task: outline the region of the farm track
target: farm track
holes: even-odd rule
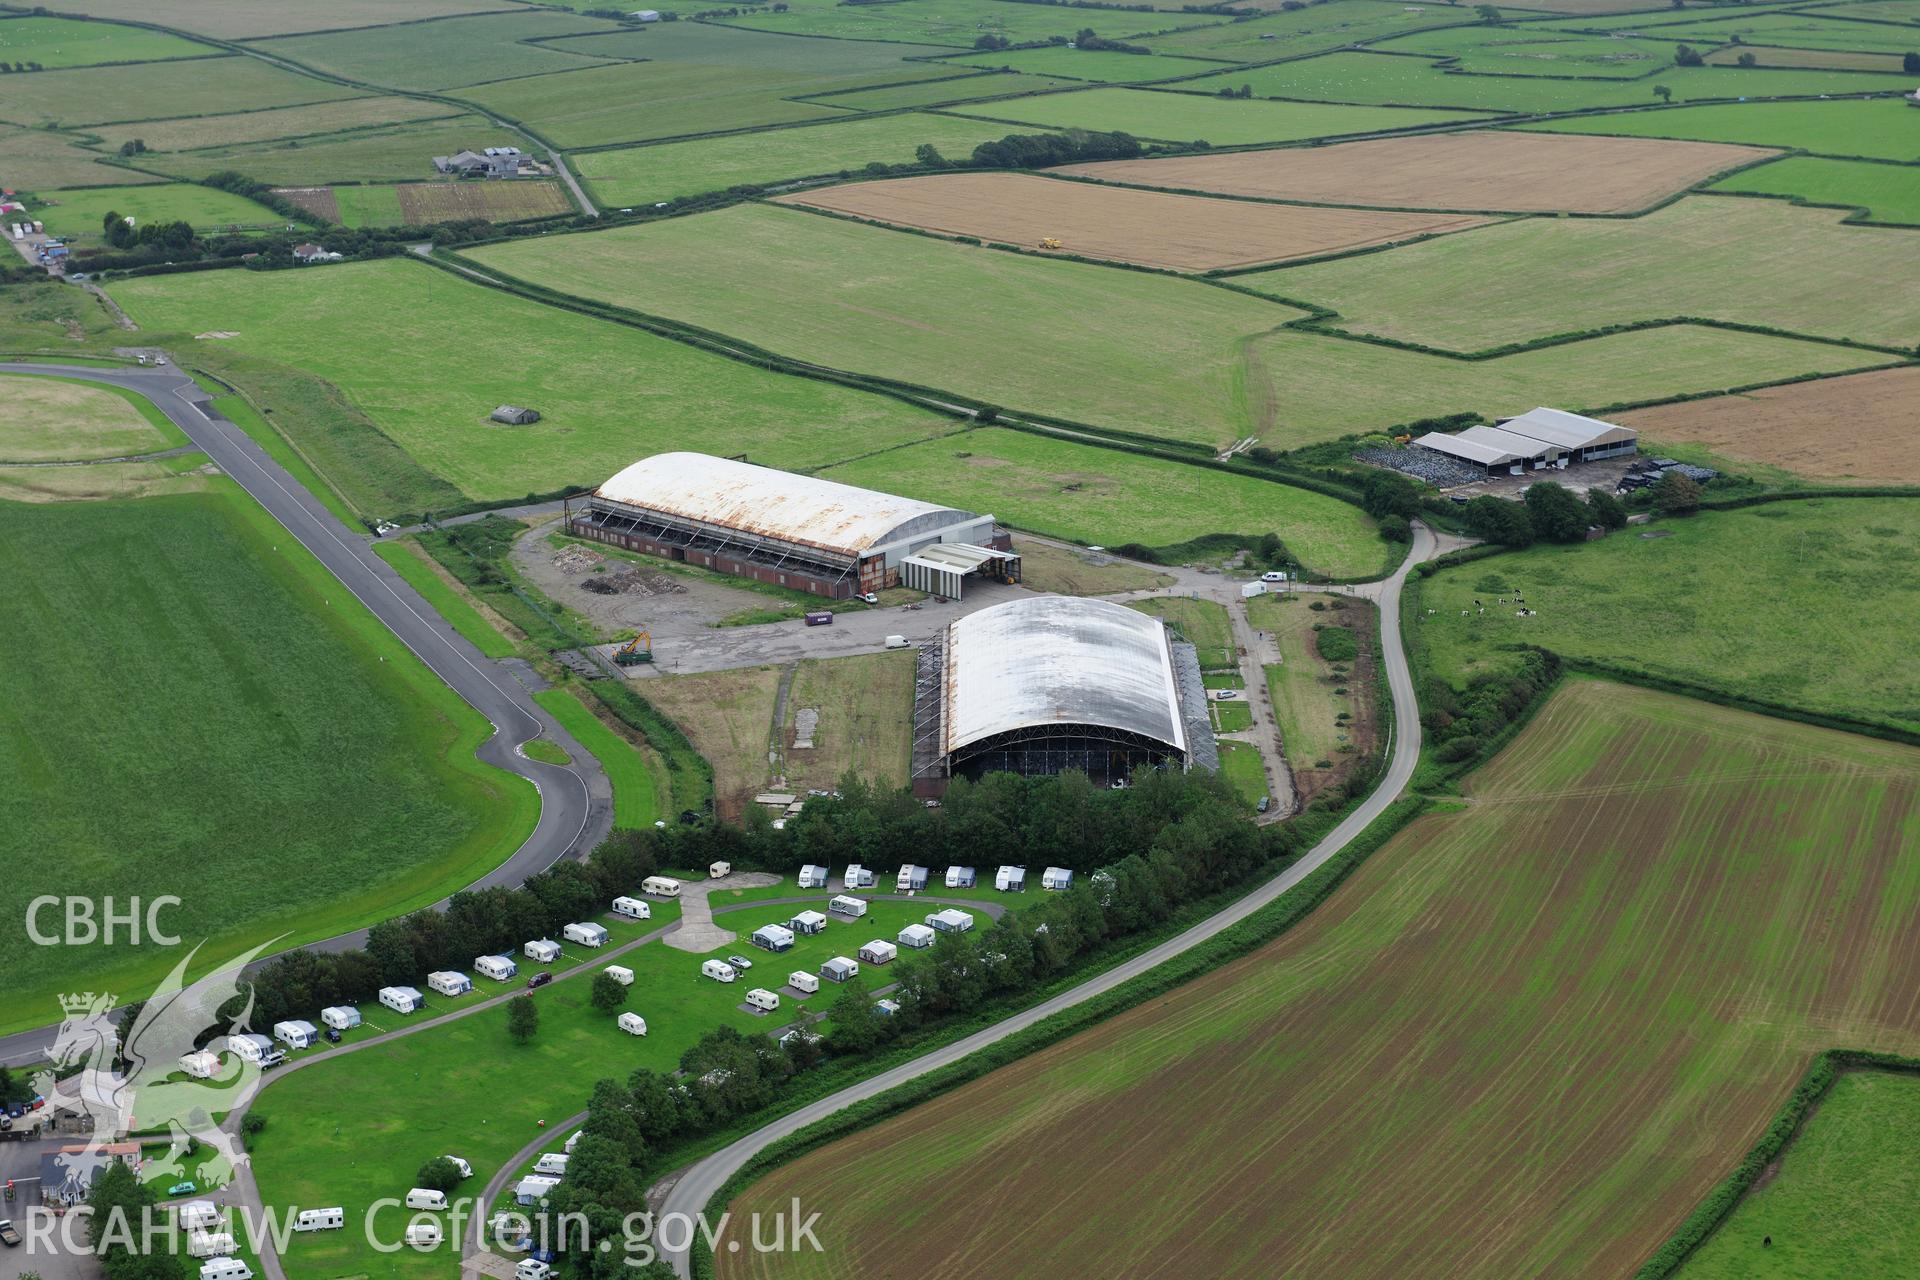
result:
[[[1287,893],[1349,845],[1405,791],[1417,764],[1422,740],[1418,705],[1400,629],[1399,604],[1402,586],[1415,565],[1437,554],[1441,544],[1427,527],[1417,523],[1408,557],[1389,578],[1363,589],[1379,605],[1382,654],[1391,691],[1395,730],[1386,772],[1372,794],[1316,846],[1286,870],[1230,906],[1171,939],[1064,992],[971,1035],[799,1109],[738,1140],[682,1171],[662,1203],[661,1216],[679,1214],[690,1220],[703,1213],[714,1195],[748,1160],[775,1143],[846,1108],[959,1061],[1010,1036],[1113,989],[1226,930]],[[687,1252],[662,1250],[680,1277],[691,1277],[691,1259]]]
[[[540,814],[532,833],[508,860],[469,887],[511,886],[569,856],[582,857],[612,829],[611,786],[595,758],[578,745],[504,668],[487,659],[374,553],[368,539],[344,526],[306,489],[238,428],[210,409],[211,396],[178,369],[108,370],[97,367],[0,363],[0,373],[53,375],[112,386],[144,396],[257,501],[439,678],[490,721],[496,731],[475,753],[483,762],[530,780],[540,793]],[[0,1037],[0,1065],[38,1061],[56,1028],[48,1027]],[[520,744],[543,733],[564,747],[573,763],[562,767],[531,760],[519,752]],[[339,951],[361,944],[364,930],[309,944],[309,949]]]

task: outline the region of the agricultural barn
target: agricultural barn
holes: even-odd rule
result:
[[[534,409],[507,404],[502,404],[489,415],[490,419],[495,422],[510,425],[525,425],[538,422],[542,416]]]
[[[832,598],[843,598],[902,584],[938,582],[939,594],[958,595],[960,578],[968,571],[1017,582],[1021,563],[990,515],[979,515],[829,481],[691,452],[659,454],[631,465],[590,494],[566,503],[566,521],[577,536]],[[967,547],[968,570],[942,561],[936,568],[908,567],[933,548]]]
[[[1429,432],[1412,442],[1415,446],[1484,468],[1488,474],[1522,474],[1526,471],[1568,467],[1569,463],[1629,455],[1637,451],[1637,432],[1630,428],[1554,409],[1537,408],[1526,414],[1500,422],[1497,426],[1473,426],[1457,433]]]
[[[1043,596],[1010,601],[955,620],[939,641],[922,648],[916,684],[914,767],[915,794],[940,795],[953,775],[977,778],[991,771],[1045,776],[1076,768],[1101,785],[1124,780],[1139,766],[1217,767],[1217,753],[1205,717],[1205,693],[1192,647],[1174,642],[1163,623],[1149,615],[1098,599]]]

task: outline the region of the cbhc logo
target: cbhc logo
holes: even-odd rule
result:
[[[182,899],[167,894],[147,901],[143,909],[140,897],[129,898],[124,908],[117,908],[115,897],[109,896],[97,902],[92,898],[43,895],[30,901],[26,918],[26,933],[35,944],[45,946],[115,945],[118,933],[124,929],[126,945],[141,945],[143,923],[146,941],[156,945],[172,946],[180,944],[180,936],[165,933],[158,920],[163,909],[182,905]],[[47,908],[62,908],[65,930],[63,934],[43,932],[39,923],[41,915]]]

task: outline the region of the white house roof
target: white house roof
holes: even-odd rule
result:
[[[692,452],[671,452],[648,457],[619,472],[596,490],[595,497],[800,545],[857,557],[904,534],[905,527],[919,521],[931,529],[978,518],[970,513],[830,481]]]
[[[1637,440],[1637,432],[1631,428],[1569,412],[1540,406],[1518,417],[1503,421],[1499,425],[1501,430],[1573,449],[1601,446]]]
[[[950,753],[1003,732],[1046,725],[1083,725],[1137,733],[1184,752],[1187,742],[1179,710],[1169,635],[1162,623],[1149,615],[1104,600],[1043,596],[1014,600],[967,615],[949,625],[945,650],[943,752]]]

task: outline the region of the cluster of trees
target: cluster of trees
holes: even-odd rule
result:
[[[1144,46],[1100,37],[1090,28],[1083,28],[1073,37],[1055,36],[1050,38],[1048,44],[1062,46],[1072,43],[1077,49],[1087,51],[1101,51],[1134,54],[1148,54],[1152,51]]]
[[[1675,65],[1681,67],[1698,67],[1704,65],[1704,56],[1700,51],[1686,44],[1679,44],[1676,50]]]
[[[181,1258],[170,1251],[156,1250],[149,1253],[139,1252],[143,1222],[156,1219],[157,1193],[153,1187],[142,1184],[132,1168],[117,1160],[109,1161],[96,1177],[87,1202],[93,1211],[87,1222],[88,1239],[99,1259],[106,1280],[185,1280],[186,1270]]]
[[[1425,500],[1423,488],[1405,474],[1380,469],[1369,469],[1361,479],[1361,504],[1364,510],[1377,521],[1381,536],[1390,542],[1408,542],[1411,538],[1411,520],[1420,510]]]
[[[120,145],[117,154],[123,157],[128,157],[145,153],[148,149],[143,139],[132,139]]]
[[[1478,497],[1466,505],[1463,514],[1469,530],[1486,541],[1505,546],[1524,547],[1537,542],[1571,543],[1585,540],[1589,528],[1596,526],[1611,531],[1625,527],[1627,510],[1615,496],[1599,488],[1590,489],[1583,501],[1557,482],[1541,481],[1531,484],[1522,503],[1490,496]]]
[[[19,61],[15,62],[0,62],[0,74],[8,74],[40,71],[44,69],[42,65],[36,61]]]
[[[1439,760],[1453,764],[1477,759],[1488,747],[1498,742],[1502,733],[1557,682],[1560,672],[1559,660],[1549,652],[1528,649],[1521,657],[1516,671],[1485,671],[1472,677],[1464,691],[1456,690],[1447,680],[1433,675],[1423,681],[1420,696],[1422,725],[1431,736]]]
[[[1253,96],[1251,86],[1244,84],[1237,89],[1230,87],[1222,87],[1215,96],[1228,99],[1249,99]]]
[[[33,1095],[29,1083],[24,1079],[17,1079],[9,1068],[0,1065],[0,1106],[26,1102]]]
[[[1920,52],[1909,51],[1903,54],[1903,70],[1908,74],[1920,73]]]
[[[125,250],[149,247],[171,254],[187,251],[198,242],[193,226],[185,221],[155,222],[136,227],[116,211],[110,211],[103,216],[103,233],[108,244],[116,249]]]
[[[1006,50],[1012,47],[1012,43],[1007,37],[990,34],[984,34],[977,38],[973,45],[975,49],[989,52]]]
[[[1136,158],[1144,152],[1141,143],[1131,135],[1121,132],[1100,132],[1074,130],[1051,134],[1012,134],[1001,139],[980,144],[973,152],[970,163],[975,167],[998,168],[1038,168],[1070,163]]]

